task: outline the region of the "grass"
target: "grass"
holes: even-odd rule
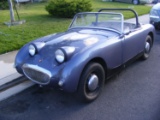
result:
[[[34,3],[30,4],[21,5],[18,7],[18,11],[21,20],[26,20],[26,23],[21,25],[15,26],[7,26],[3,24],[11,19],[10,18],[9,10],[0,10],[0,54],[19,49],[20,48],[25,44],[34,39],[50,34],[60,32],[66,31],[72,19],[56,18],[52,16],[49,15],[45,9],[45,5],[48,3]],[[93,11],[97,11],[101,8],[132,8],[137,11],[138,15],[148,14],[151,8],[152,7],[141,5],[135,5],[122,3],[114,2],[102,2],[102,0],[91,0],[93,8]],[[126,17],[124,18],[132,18],[133,14],[128,13],[124,13]],[[15,16],[16,18],[16,14],[15,12]]]

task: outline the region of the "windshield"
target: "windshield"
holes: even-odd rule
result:
[[[113,13],[101,12],[97,12],[95,13],[80,13],[75,16],[73,20],[71,26],[70,24],[70,28],[81,27],[100,28],[107,29],[115,30],[121,33],[123,33],[123,15],[119,13]]]

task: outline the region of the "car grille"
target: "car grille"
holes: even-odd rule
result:
[[[33,81],[34,82],[38,83],[39,84],[48,84],[50,82],[51,74],[49,71],[36,65],[26,64],[24,64],[23,67],[23,71],[26,77]]]

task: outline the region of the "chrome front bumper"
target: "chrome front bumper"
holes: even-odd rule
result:
[[[31,80],[36,83],[43,85],[45,85],[49,83],[51,78],[51,72],[43,68],[36,65],[29,64],[25,64],[22,66],[23,72],[27,78]]]

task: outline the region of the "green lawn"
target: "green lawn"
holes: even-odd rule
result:
[[[46,35],[54,33],[61,32],[67,30],[68,27],[71,21],[71,19],[54,18],[47,13],[45,9],[45,5],[48,3],[32,3],[34,4],[30,4],[20,5],[18,9],[18,10],[21,20],[26,20],[26,23],[21,25],[15,26],[8,26],[4,25],[4,22],[6,22],[10,20],[9,10],[0,10],[0,54],[19,49],[20,48],[25,44],[30,41],[43,36]],[[114,2],[116,3],[110,2],[102,2],[102,0],[91,0],[93,7],[93,11],[97,11],[101,8],[132,8],[137,11],[138,15],[148,14],[151,8],[152,7],[141,5],[136,5]],[[130,18],[134,16],[132,14],[124,13],[126,17],[124,18]],[[17,18],[16,14],[15,12],[16,20]]]

